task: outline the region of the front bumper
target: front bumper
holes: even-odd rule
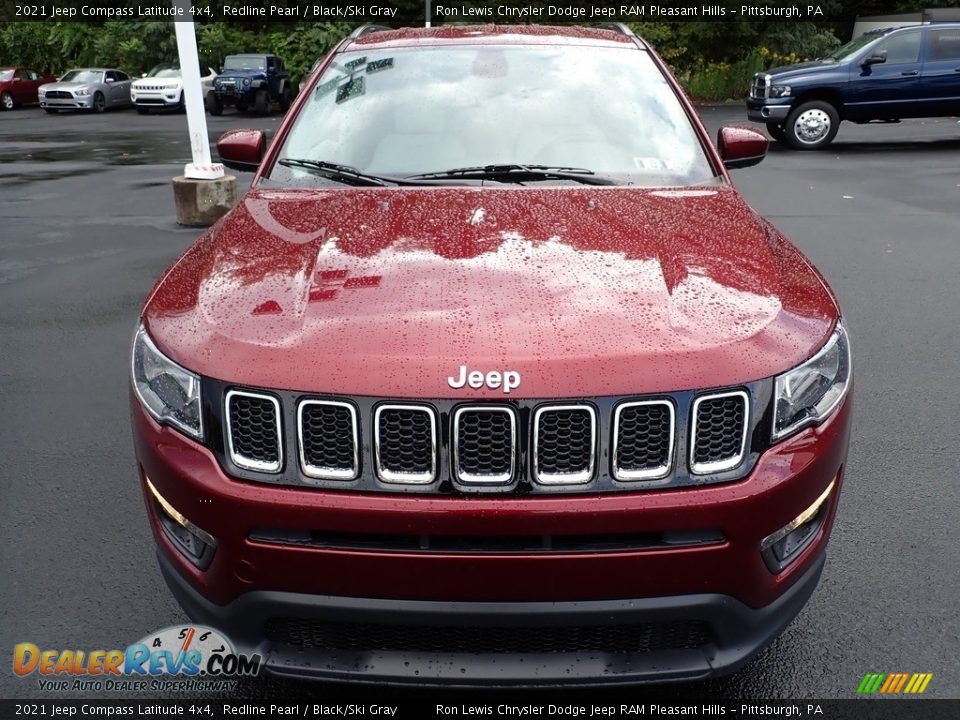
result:
[[[736,669],[778,634],[811,595],[823,566],[825,547],[836,511],[852,420],[849,396],[830,419],[767,450],[747,477],[728,483],[680,489],[549,497],[393,495],[268,486],[236,480],[224,473],[212,452],[173,430],[158,426],[133,399],[133,426],[142,482],[147,477],[169,503],[218,542],[211,564],[203,571],[189,563],[162,531],[151,495],[147,505],[165,577],[183,607],[193,619],[222,629],[243,648],[261,651],[271,672],[368,681],[464,684],[608,683],[695,678]],[[320,650],[267,632],[271,619],[285,617],[308,623],[345,617],[368,624],[495,624],[501,631],[513,625],[620,624],[696,621],[709,627],[709,638],[693,647],[658,647],[655,652],[608,653],[598,650],[548,653]],[[384,535],[417,533],[467,537],[720,530],[722,540],[694,547],[578,552],[463,552],[304,547],[255,539],[253,530],[266,527]],[[823,522],[809,546],[783,572],[772,574],[761,558],[760,541],[792,520],[822,494],[831,481],[836,482]]]
[[[783,122],[787,117],[792,107],[792,104],[775,104],[768,101],[753,99],[747,100],[747,111],[748,119],[755,122],[769,123],[770,122]]]
[[[41,98],[39,102],[41,108],[62,109],[92,109],[94,106],[94,95],[88,96],[75,96],[71,98]]]
[[[148,91],[138,90],[133,93],[132,100],[135,106],[146,108],[175,108],[180,106],[180,93],[177,91]]]
[[[220,629],[232,640],[238,653],[260,653],[267,671],[276,675],[337,681],[448,686],[520,687],[554,685],[609,685],[659,681],[693,680],[733,672],[775,639],[805,605],[819,581],[825,558],[822,552],[812,559],[802,576],[780,598],[764,608],[753,609],[730,596],[708,593],[629,600],[511,603],[405,601],[321,596],[269,591],[251,591],[223,607],[207,601],[178,573],[164,553],[158,552],[161,572],[174,595],[191,620]],[[312,620],[346,627],[379,627],[402,626],[424,636],[436,631],[454,637],[466,629],[466,637],[527,632],[532,626],[547,635],[555,628],[578,628],[670,624],[674,628],[686,621],[705,623],[713,629],[709,642],[696,647],[623,652],[473,652],[465,641],[460,652],[385,649],[336,651],[292,646],[264,636],[266,627],[276,618],[298,618],[298,627],[309,627]]]

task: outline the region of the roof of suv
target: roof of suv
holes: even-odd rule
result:
[[[463,24],[432,27],[408,27],[396,29],[382,29],[366,28],[361,30],[351,44],[366,47],[399,47],[423,45],[442,45],[513,44],[600,45],[618,46],[639,44],[646,48],[644,43],[635,36],[613,29],[593,27],[538,25]]]

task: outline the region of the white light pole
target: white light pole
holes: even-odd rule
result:
[[[431,27],[431,4],[432,0],[425,0],[425,27]]]
[[[210,152],[198,53],[192,11],[192,0],[173,0],[174,7],[182,9],[174,23],[183,85],[183,92],[193,161],[185,166],[184,176],[189,179],[213,180],[225,177],[223,164],[212,162]]]

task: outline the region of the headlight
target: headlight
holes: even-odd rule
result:
[[[132,379],[137,396],[143,405],[158,422],[174,426],[196,439],[203,440],[200,393],[200,378],[163,355],[154,344],[141,323],[135,336],[132,355]]]
[[[245,87],[249,87],[251,83],[249,79],[245,77],[242,81],[242,86]]]
[[[775,379],[775,405],[773,439],[777,441],[806,427],[820,422],[833,412],[847,393],[851,377],[851,363],[848,339],[842,324],[838,322],[834,333],[821,350],[803,364]]]
[[[46,91],[45,89],[41,88],[39,88],[38,91],[38,97],[45,97]]]
[[[221,87],[221,81],[219,78],[215,78],[213,82],[213,86],[218,89]]]
[[[73,91],[76,96],[90,96],[90,89],[85,87],[83,88],[79,88]]]
[[[782,86],[777,86],[775,85],[770,87],[769,98],[780,98],[787,97],[791,95],[791,87],[786,85]]]

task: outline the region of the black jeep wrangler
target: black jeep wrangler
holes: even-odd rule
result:
[[[283,61],[275,55],[263,54],[228,55],[225,60],[222,73],[214,79],[213,86],[207,97],[207,108],[211,115],[220,116],[224,107],[233,106],[240,111],[252,110],[262,114],[269,114],[274,102],[278,103],[283,113],[289,108],[293,97],[288,73],[285,69]]]

